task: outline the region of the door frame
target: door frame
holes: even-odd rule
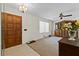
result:
[[[5,46],[3,34],[4,30],[3,32],[3,23],[2,25],[3,21],[3,20],[5,16],[2,14],[8,14],[21,17],[21,45],[22,43],[22,16],[11,14],[12,13],[1,12],[1,50],[3,50],[3,53],[2,51],[1,55],[5,55],[4,52],[5,48],[6,50]]]

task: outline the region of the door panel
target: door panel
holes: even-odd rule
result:
[[[22,17],[20,16],[18,16],[6,13],[2,13],[3,17],[2,18],[2,31],[3,29],[2,33],[4,34],[2,34],[4,42],[4,47],[6,48],[18,45],[22,43]]]

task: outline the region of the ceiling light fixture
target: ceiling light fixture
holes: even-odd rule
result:
[[[27,6],[23,4],[24,5],[20,5],[19,10],[20,11],[23,13],[27,11]]]

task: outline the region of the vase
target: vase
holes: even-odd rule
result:
[[[68,33],[70,38],[67,40],[77,40],[75,39],[76,35],[76,32],[78,31],[74,30],[70,30],[72,31],[68,31]]]

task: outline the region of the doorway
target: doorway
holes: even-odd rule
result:
[[[2,48],[6,49],[4,48],[7,48],[21,44],[22,44],[22,16],[19,16],[7,13],[1,13],[1,19],[2,17],[1,22],[1,26],[2,32],[1,30],[2,36],[2,43],[3,41],[2,46],[3,44]]]

